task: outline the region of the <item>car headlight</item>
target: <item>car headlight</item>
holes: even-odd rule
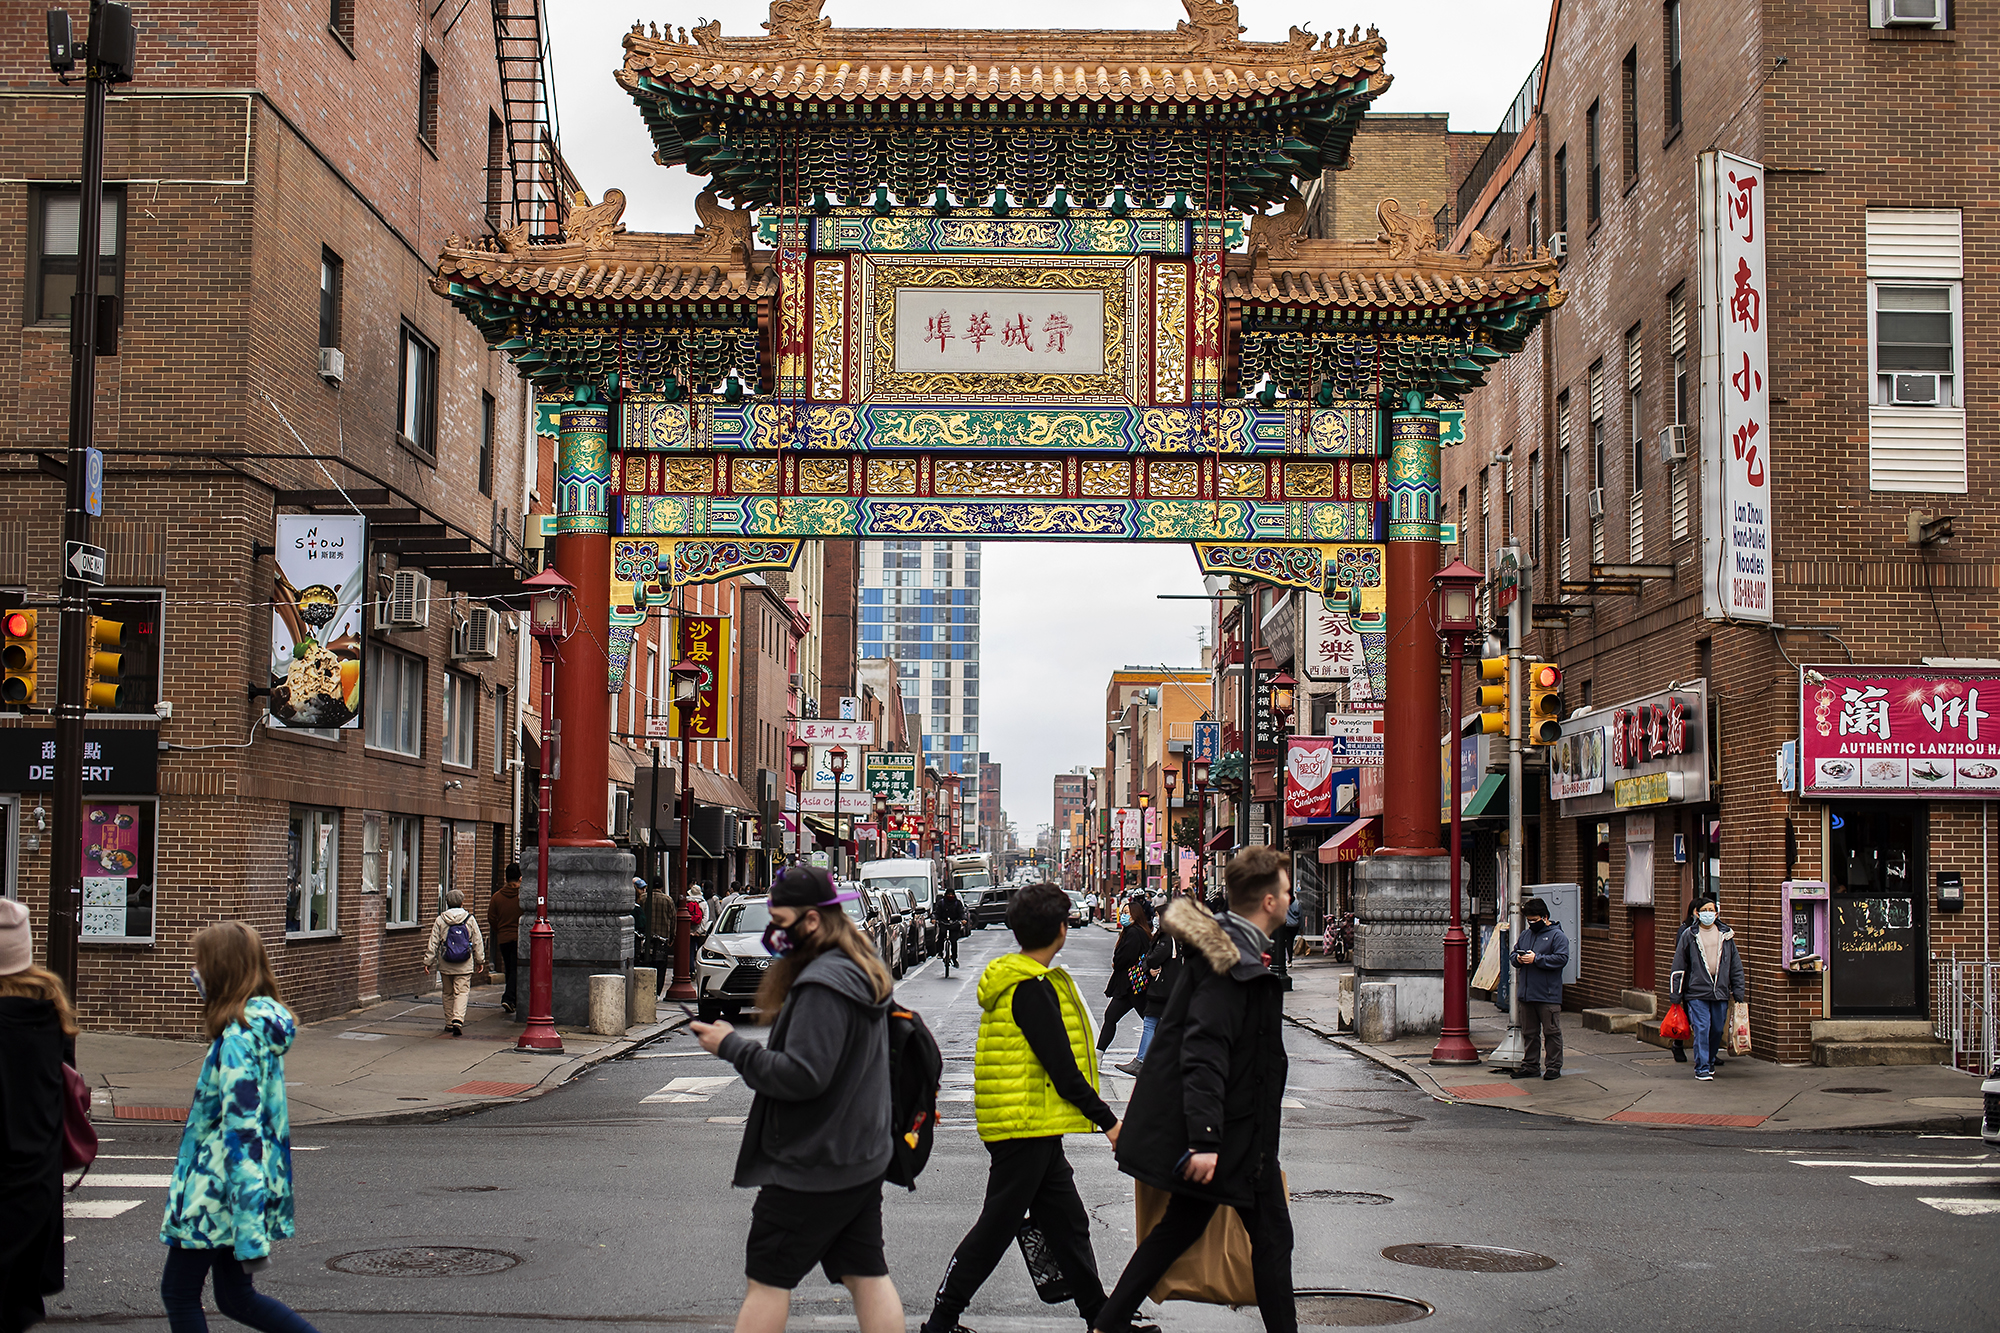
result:
[[[728,964],[730,960],[727,955],[705,947],[699,953],[701,961],[718,964]]]

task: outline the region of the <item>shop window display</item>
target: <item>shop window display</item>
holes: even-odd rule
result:
[[[110,941],[149,940],[154,936],[154,855],[156,847],[155,801],[85,801],[81,840],[83,907],[80,931],[84,940]]]
[[[290,817],[288,844],[288,880],[286,906],[286,930],[289,935],[331,933],[336,929],[338,836],[339,813],[335,810],[295,806]]]

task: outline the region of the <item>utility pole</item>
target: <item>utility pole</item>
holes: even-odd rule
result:
[[[1524,824],[1523,755],[1525,736],[1525,682],[1522,675],[1522,648],[1527,618],[1524,609],[1533,587],[1529,569],[1518,561],[1512,600],[1509,605],[1508,668],[1509,831],[1505,941],[1499,957],[1504,976],[1510,983],[1509,1032],[1489,1057],[1488,1064],[1518,1068],[1525,1051],[1521,1023],[1519,988],[1508,969],[1513,967],[1512,943],[1520,937],[1522,892]]]
[[[84,579],[83,548],[89,548],[91,517],[86,508],[86,472],[94,438],[95,377],[101,327],[115,340],[116,310],[100,310],[104,130],[108,84],[131,80],[135,51],[131,11],[126,5],[91,0],[88,44],[85,58],[83,152],[78,231],[78,286],[71,303],[72,384],[66,469],[59,622],[53,839],[50,878],[49,964],[75,997],[78,984],[78,951],[82,898],[82,770],[90,656],[89,592],[102,583],[101,563],[95,580]],[[75,66],[67,12],[51,11],[48,16],[50,63],[60,76]]]

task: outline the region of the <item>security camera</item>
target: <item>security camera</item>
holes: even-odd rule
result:
[[[171,701],[162,700],[157,702],[154,710],[158,718],[164,721],[172,718],[173,712],[173,705]]]

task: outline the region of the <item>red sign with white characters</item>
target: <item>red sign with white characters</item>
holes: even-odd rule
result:
[[[1925,796],[1933,792],[1951,793],[1955,799],[2000,799],[2000,669],[1823,666],[1802,670],[1801,791],[1807,795]]]

